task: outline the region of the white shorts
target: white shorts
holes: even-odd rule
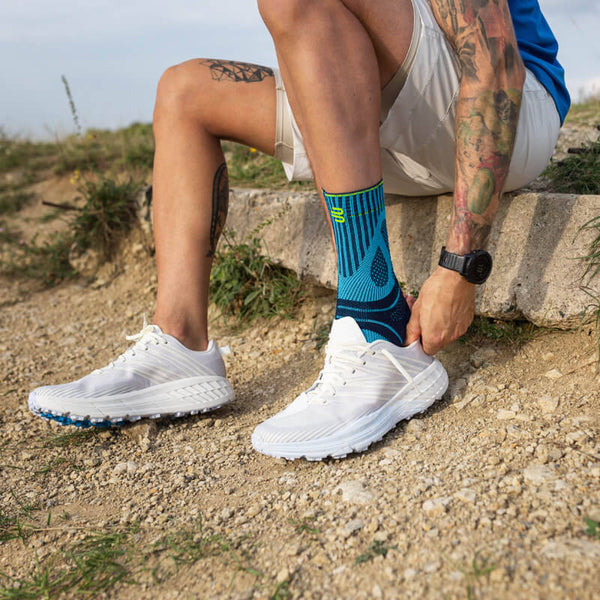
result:
[[[454,186],[455,128],[456,105],[460,79],[460,67],[455,53],[435,20],[427,0],[413,0],[415,24],[410,48],[406,60],[392,80],[382,91],[380,138],[383,178],[386,192],[410,196],[435,195],[451,191]],[[513,155],[504,190],[509,191],[522,187],[537,177],[548,163],[554,149],[560,127],[560,118],[553,99],[533,73],[527,69]],[[280,73],[275,69],[277,96],[277,117],[275,155],[283,164],[287,177],[291,180],[311,180],[313,176],[301,135],[291,110]]]

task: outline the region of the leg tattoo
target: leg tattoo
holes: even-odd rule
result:
[[[213,181],[212,204],[212,211],[210,228],[209,249],[206,257],[214,257],[219,236],[224,226],[228,210],[229,191],[227,167],[226,163],[222,163],[217,169]]]
[[[263,81],[266,77],[273,77],[273,72],[270,68],[248,63],[224,60],[208,59],[204,59],[199,62],[208,67],[211,73],[212,79],[217,81],[228,80],[236,82],[251,83]]]

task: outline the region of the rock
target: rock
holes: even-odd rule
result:
[[[113,469],[113,473],[117,475],[120,474],[127,472],[128,468],[128,464],[125,462],[116,465]]]
[[[508,420],[513,419],[517,416],[516,415],[515,411],[511,410],[499,409],[496,415],[497,420]]]
[[[552,380],[556,380],[562,377],[562,373],[557,369],[551,369],[544,374],[545,377]]]
[[[524,471],[523,473],[525,481],[537,485],[547,482],[555,478],[555,474],[552,469],[542,464],[536,463],[531,463]]]
[[[559,402],[557,398],[549,396],[543,396],[538,399],[538,404],[544,414],[550,414],[556,411]]]
[[[289,580],[290,576],[289,570],[285,567],[278,572],[278,573],[276,577],[276,584],[280,585]]]
[[[474,504],[476,497],[476,492],[472,489],[468,488],[464,488],[454,493],[454,497],[466,503]]]
[[[422,419],[414,418],[409,420],[405,427],[405,431],[411,433],[420,433],[425,429],[425,425]]]
[[[449,504],[450,500],[449,498],[437,498],[428,500],[423,503],[422,508],[426,515],[431,518],[443,515],[446,511]]]
[[[374,500],[374,496],[368,488],[364,480],[353,480],[349,481],[341,482],[336,489],[336,491],[341,490],[342,494],[342,500],[346,502],[360,504],[368,504]]]
[[[595,235],[593,228],[581,229],[584,224],[598,215],[600,197],[542,193],[518,193],[503,195],[490,239],[490,248],[494,258],[493,276],[477,291],[476,314],[499,319],[524,318],[538,325],[569,328],[578,323],[589,302],[589,297],[578,285],[585,270],[585,261],[573,261],[572,257],[585,255]],[[316,193],[232,189],[230,197],[228,226],[242,239],[275,214],[282,213],[275,224],[261,230],[264,253],[276,262],[295,271],[304,278],[318,282],[332,289],[336,286],[336,258],[327,223],[322,217],[320,202]],[[416,203],[413,198],[387,195],[387,222],[392,256],[397,277],[417,288],[422,285],[438,262],[440,248],[444,243],[453,202],[452,196],[422,197]],[[427,243],[417,243],[411,240],[427,240]]]
[[[341,533],[344,538],[350,537],[350,536],[358,531],[363,528],[364,522],[360,519],[354,519],[349,522],[342,528]]]
[[[482,366],[486,363],[490,361],[496,356],[497,352],[495,348],[491,347],[483,347],[478,350],[471,355],[470,360],[471,364],[475,367],[478,368]]]
[[[442,563],[439,559],[434,561],[426,563],[423,568],[423,572],[426,573],[432,573],[436,572],[441,568],[442,564]]]
[[[542,548],[541,553],[547,558],[563,560],[565,559],[578,560],[585,558],[595,560],[600,560],[600,544],[596,541],[589,539],[572,539],[564,537],[556,540],[550,541]]]

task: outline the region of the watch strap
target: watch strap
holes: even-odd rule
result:
[[[448,252],[444,245],[441,252],[439,262],[438,264],[443,267],[457,272],[462,274],[466,264],[467,257]]]

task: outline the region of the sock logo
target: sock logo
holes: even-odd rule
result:
[[[330,212],[331,216],[334,221],[340,223],[344,223],[345,221],[344,213],[344,209],[340,207],[331,207]]]

